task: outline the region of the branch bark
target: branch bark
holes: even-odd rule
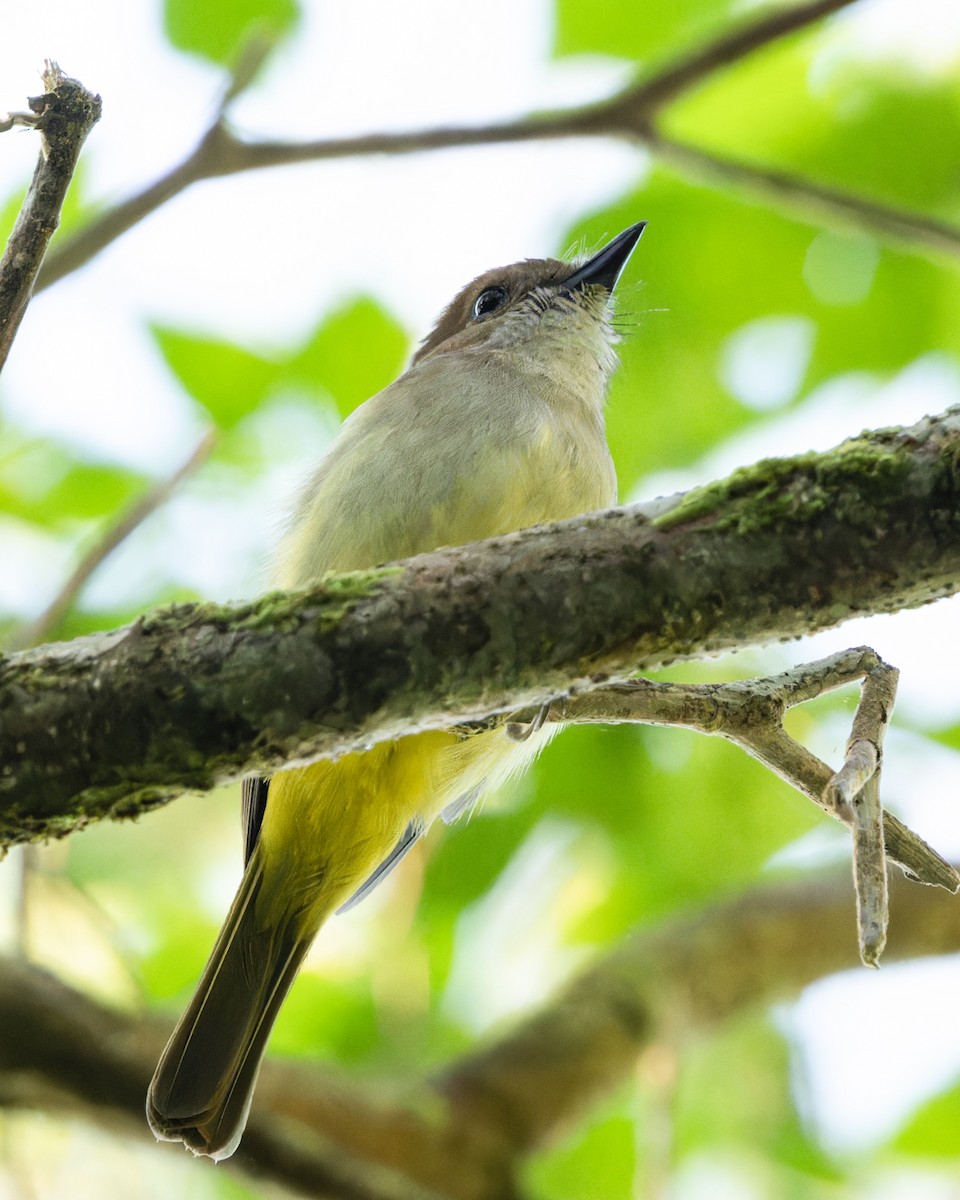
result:
[[[729,739],[854,832],[854,875],[860,920],[861,950],[868,965],[877,965],[882,951],[881,930],[886,928],[886,859],[896,862],[916,881],[960,892],[960,876],[950,864],[879,804],[879,778],[883,736],[893,707],[899,671],[883,662],[871,648],[860,646],[775,675],[723,684],[682,684],[633,679],[551,703],[549,721],[615,724],[629,722],[679,726]],[[853,681],[862,681],[861,694],[843,764],[835,772],[787,733],[783,723],[786,710]]]
[[[400,1101],[383,1081],[365,1087],[331,1071],[266,1062],[241,1150],[217,1169],[264,1176],[311,1194],[350,1200],[516,1200],[519,1161],[632,1075],[638,1055],[650,1044],[682,1045],[742,1012],[792,997],[815,979],[853,965],[856,955],[847,931],[852,888],[845,872],[796,883],[778,882],[699,913],[635,934],[572,980],[560,993],[501,1037],[457,1059],[420,1084],[405,1080]],[[0,1106],[80,1115],[127,1136],[148,1138],[142,1098],[167,1031],[162,1023],[115,1012],[35,968],[14,960],[0,960]],[[894,961],[960,950],[960,905],[944,893],[892,878],[895,919],[886,955]]]
[[[56,63],[47,61],[43,76],[45,94],[29,100],[30,112],[10,114],[0,125],[0,132],[17,125],[35,128],[41,133],[41,151],[29,190],[0,263],[0,370],[5,363],[30,298],[49,242],[59,223],[60,212],[84,142],[101,113],[101,98],[91,93],[79,82],[65,75]]]
[[[183,605],[159,611],[115,633],[0,659],[0,842],[63,835],[95,818],[131,816],[188,789],[368,745],[371,741],[503,714],[669,662],[831,627],[851,617],[924,604],[960,589],[960,409],[910,427],[866,433],[824,454],[766,461],[691,493],[653,519],[626,508],[453,549],[446,549],[372,571],[330,578],[309,594],[271,596],[244,606]]]

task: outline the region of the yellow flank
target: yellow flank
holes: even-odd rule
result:
[[[431,732],[379,744],[366,751],[280,773],[272,778],[258,851],[270,865],[257,900],[258,923],[266,926],[295,912],[300,915],[301,927],[315,932],[326,916],[355,892],[394,848],[411,821],[419,817],[427,826],[445,806],[476,787],[495,785],[530,759],[554,732],[553,726],[522,743],[510,740],[502,730],[491,730],[463,739],[449,732]]]
[[[281,772],[271,779],[268,802],[260,837],[260,852],[267,862],[280,866],[265,882],[270,902],[309,910],[304,917],[317,928],[327,913],[350,897],[397,843],[410,820],[419,812],[435,790],[437,770],[444,751],[456,743],[455,735],[440,732],[376,745],[368,751],[347,755],[336,761],[320,761],[306,768]]]

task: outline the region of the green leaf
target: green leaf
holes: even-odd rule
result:
[[[624,59],[666,58],[666,48],[694,45],[728,24],[727,17],[734,5],[727,0],[652,0],[639,9],[620,0],[596,0],[588,5],[580,0],[556,0],[554,55],[587,54],[603,54]]]
[[[953,750],[960,751],[960,725],[953,725],[936,730],[924,730],[923,734],[936,742]]]
[[[735,159],[793,171],[800,176],[844,188],[856,194],[955,219],[960,206],[960,181],[950,165],[960,153],[960,110],[957,81],[923,79],[876,66],[853,64],[825,78],[815,61],[816,41],[810,37],[767,48],[710,81],[670,108],[664,122],[670,135]],[[817,89],[809,87],[812,70],[821,77]]]
[[[960,1127],[960,1086],[955,1086],[922,1105],[892,1142],[893,1148],[903,1153],[920,1157],[956,1160],[958,1150],[958,1131]]]
[[[178,49],[197,54],[218,64],[230,67],[235,65],[243,48],[255,37],[278,41],[292,32],[300,18],[300,5],[294,0],[222,0],[164,0],[164,28],[169,41]]]
[[[361,297],[331,314],[318,327],[307,343],[289,362],[289,368],[294,377],[311,388],[322,387],[332,395],[342,418],[346,416],[361,403],[391,383],[402,370],[410,341],[403,328],[372,299]]]
[[[772,854],[809,829],[819,819],[811,806],[733,745],[684,730],[621,727],[610,729],[575,727],[564,731],[536,764],[534,809],[594,823],[605,832],[611,865],[607,898],[581,926],[580,937],[601,942],[619,935],[635,921],[651,919],[754,881]]]
[[[221,429],[232,430],[282,388],[314,394],[321,390],[331,397],[341,418],[395,379],[402,369],[409,342],[404,330],[374,300],[361,298],[325,317],[303,346],[271,360],[225,340],[200,336],[160,326],[151,327],[153,335],[164,358],[187,392],[205,408]]]
[[[960,329],[954,317],[960,305],[960,276],[918,256],[852,235],[825,234],[805,223],[748,203],[736,195],[689,184],[662,170],[654,170],[643,190],[577,226],[570,236],[592,246],[641,217],[650,222],[618,293],[622,367],[614,379],[607,412],[608,434],[624,497],[647,472],[693,463],[713,445],[765,417],[731,394],[723,369],[731,339],[755,323],[774,317],[805,325],[811,337],[802,394],[842,373],[871,372],[883,378],[934,350],[960,358]],[[847,265],[841,280],[824,274],[824,257]],[[838,297],[840,284],[851,289]]]
[[[0,462],[0,510],[27,522],[45,527],[52,528],[116,515],[149,484],[145,476],[129,469],[110,464],[83,462],[68,449],[51,440],[19,441],[16,431],[5,431],[6,455]]]
[[[79,463],[69,469],[56,486],[50,489],[44,498],[42,508],[52,517],[60,516],[72,519],[92,519],[116,514],[148,486],[145,477],[128,469],[91,463]]]
[[[546,1200],[628,1200],[637,1194],[634,1188],[636,1165],[636,1133],[629,1103],[622,1102],[615,1108],[608,1100],[600,1113],[595,1113],[559,1144],[527,1165],[524,1175],[531,1193]]]
[[[164,358],[184,388],[208,413],[218,427],[224,430],[230,430],[261,405],[278,377],[280,369],[276,363],[225,340],[206,338],[160,326],[152,326],[151,331]]]

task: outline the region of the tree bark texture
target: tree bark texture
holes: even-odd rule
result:
[[[913,425],[865,433],[826,453],[763,462],[687,494],[652,518],[635,509],[617,509],[453,549],[442,549],[396,565],[328,579],[308,594],[275,594],[243,606],[181,605],[155,612],[122,630],[0,659],[0,842],[66,834],[90,820],[134,815],[188,788],[204,789],[252,770],[268,772],[287,762],[360,748],[380,738],[478,720],[681,659],[809,633],[853,617],[920,605],[955,592],[960,584],[960,409]]]

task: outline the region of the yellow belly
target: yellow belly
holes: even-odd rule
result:
[[[272,869],[266,892],[283,894],[287,907],[298,911],[304,926],[316,928],[324,918],[357,891],[398,843],[410,823],[416,820],[425,826],[462,796],[499,784],[534,757],[557,728],[552,726],[519,743],[509,738],[502,727],[463,737],[447,732],[430,732],[377,744],[368,750],[278,773],[271,780],[267,807],[260,836],[261,852]]]
[[[379,424],[368,438],[360,427],[348,456],[332,459],[317,478],[279,557],[277,581],[283,587],[305,586],[325,571],[355,569],[434,548],[489,537],[603,507],[615,500],[615,476],[599,418],[590,420],[558,401],[556,413],[505,445],[486,444],[442,475],[447,482],[440,487],[430,450],[399,462],[387,452],[392,443]],[[317,928],[327,914],[351,895],[392,851],[412,820],[425,827],[462,796],[496,786],[531,760],[557,729],[553,726],[518,744],[501,728],[464,738],[447,732],[418,734],[329,761],[278,773],[271,780],[261,839],[262,860],[277,878],[264,880],[265,891],[295,890],[305,918]],[[343,497],[358,492],[371,498],[366,505],[345,512]],[[408,435],[416,418],[408,413]],[[390,389],[373,403],[388,400]]]

